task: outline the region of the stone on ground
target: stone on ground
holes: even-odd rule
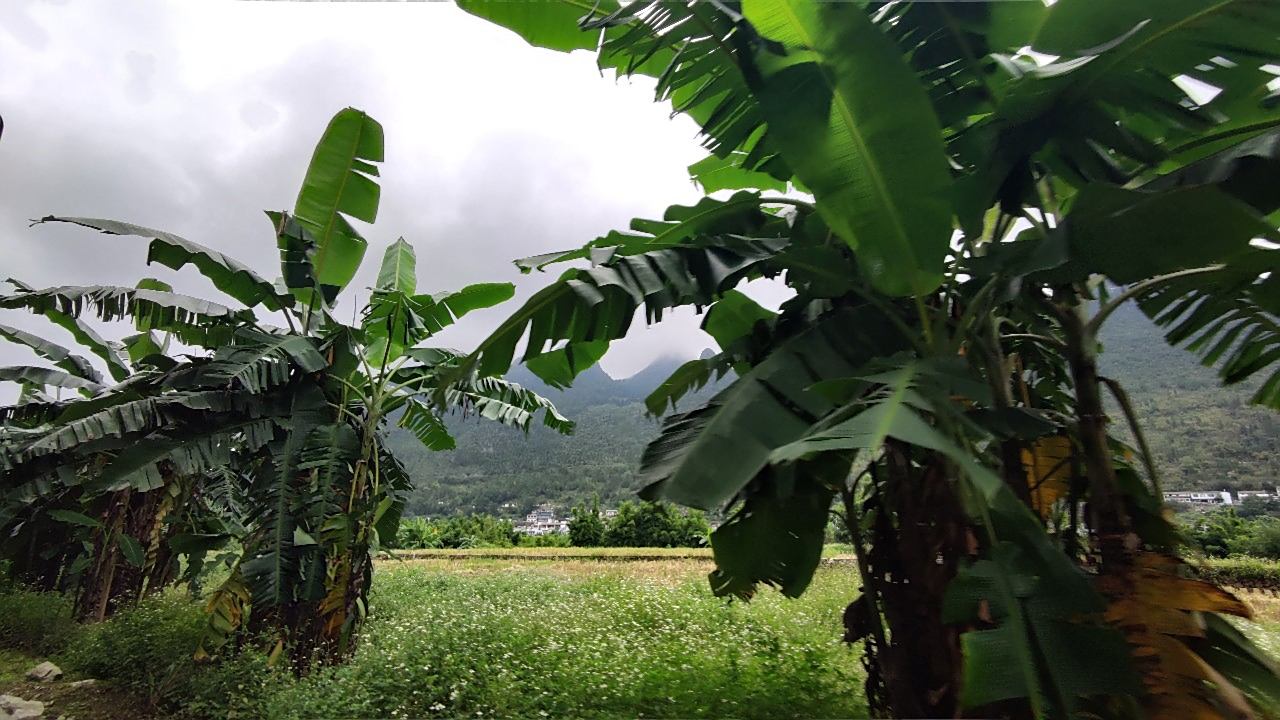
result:
[[[37,665],[26,673],[26,677],[32,680],[42,682],[47,682],[54,681],[60,678],[63,674],[60,668],[52,662],[46,661]]]
[[[44,712],[44,704],[39,701],[28,701],[15,696],[5,694],[0,696],[0,720],[30,720],[41,717]]]

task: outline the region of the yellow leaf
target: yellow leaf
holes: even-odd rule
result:
[[[1072,443],[1068,436],[1048,436],[1035,441],[1030,448],[1022,450],[1022,461],[1027,476],[1033,507],[1042,517],[1046,517],[1051,513],[1054,503],[1068,494],[1071,474]]]

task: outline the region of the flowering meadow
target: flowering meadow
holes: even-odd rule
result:
[[[709,562],[683,559],[619,563],[592,561],[433,560],[383,563],[377,572],[367,629],[353,662],[299,680],[264,697],[261,711],[268,717],[785,717],[864,717],[858,655],[840,642],[840,613],[857,587],[856,574],[846,566],[821,570],[810,592],[797,601],[767,591],[750,603],[729,603],[711,596],[705,577]]]
[[[74,678],[96,677],[103,681],[92,694],[59,700],[81,720],[174,716],[192,718],[477,718],[481,717],[700,718],[866,717],[858,648],[841,644],[840,615],[860,583],[842,547],[826,548],[834,562],[822,565],[807,593],[793,601],[766,589],[748,604],[714,599],[704,577],[713,565],[703,554],[632,549],[627,556],[608,550],[553,556],[554,548],[516,549],[495,557],[472,552],[433,553],[423,558],[382,560],[377,567],[366,631],[351,662],[298,678],[250,646],[210,664],[194,664],[190,651],[203,629],[202,602],[174,589],[91,627],[72,624],[65,598],[0,587],[0,693],[16,688],[25,669],[39,659],[54,659]],[[1257,616],[1240,627],[1274,656],[1280,645],[1280,599],[1268,592],[1240,591]]]

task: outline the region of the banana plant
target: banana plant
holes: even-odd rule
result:
[[[863,580],[845,615],[846,640],[862,643],[869,703],[876,713],[896,717],[1258,717],[1280,704],[1276,667],[1225,618],[1251,615],[1247,605],[1197,576],[1161,506],[1158,471],[1123,387],[1098,373],[1099,329],[1119,306],[1132,301],[1229,383],[1261,378],[1254,402],[1279,409],[1276,334],[1279,112],[1271,69],[1280,57],[1280,8],[1267,0],[1102,4],[1094,2],[840,3],[782,0],[705,3],[550,3],[547,12],[530,13],[482,0],[458,0],[461,7],[552,50],[592,49],[602,69],[655,77],[657,98],[698,122],[711,156],[689,170],[711,196],[569,250],[516,262],[525,271],[582,259],[517,310],[455,372],[502,373],[514,362],[516,341],[528,333],[522,361],[546,382],[564,386],[601,358],[642,309],[648,323],[686,304],[706,311],[703,327],[721,346],[718,355],[685,363],[648,398],[650,412],[666,416],[689,391],[732,371],[738,378],[700,407],[671,413],[641,460],[642,496],[730,513],[713,537],[712,591],[746,600],[765,584],[798,596],[814,576],[829,511],[849,524]],[[779,279],[795,293],[777,312],[762,308],[735,288],[761,277]],[[1113,394],[1137,447],[1115,438],[1103,397]]]
[[[196,657],[207,657],[238,631],[273,638],[272,660],[285,655],[298,672],[346,657],[364,615],[374,553],[394,535],[411,480],[383,442],[395,422],[438,451],[454,446],[441,415],[452,408],[527,430],[537,415],[559,432],[573,427],[548,401],[511,382],[470,374],[439,395],[439,378],[457,376],[461,353],[429,345],[433,336],[469,312],[510,299],[512,285],[489,282],[435,295],[417,292],[414,250],[403,238],[389,245],[359,323],[347,325],[334,318],[334,304],[357,271],[368,245],[352,221],[373,222],[379,205],[378,166],[383,157],[382,126],[362,112],[349,108],[336,114],[317,145],[292,212],[267,212],[280,257],[280,278],[272,283],[238,260],[173,234],[113,220],[49,216],[40,221],[77,224],[113,236],[147,239],[148,261],[176,270],[191,265],[241,308],[174,293],[157,280],[134,287],[25,287],[0,299],[0,308],[27,308],[65,326],[82,327],[81,318],[129,319],[141,333],[161,332],[198,351],[179,360],[162,357],[141,341],[124,349],[152,366],[107,388],[64,380],[90,397],[26,404],[5,410],[3,484],[23,511],[49,502],[52,486],[99,492],[142,491],[176,520],[162,551],[185,556],[191,569],[234,538],[241,548],[227,580],[210,594],[208,628]],[[64,377],[14,370],[15,379],[33,386]],[[59,364],[73,362],[43,345],[38,351]],[[142,547],[144,558],[161,552],[155,539]],[[272,314],[283,319],[283,327],[268,322]]]

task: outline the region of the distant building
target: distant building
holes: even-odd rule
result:
[[[1205,505],[1231,505],[1235,504],[1230,491],[1190,491],[1168,492],[1163,493],[1164,502],[1176,502]]]
[[[1247,498],[1273,499],[1280,496],[1276,492],[1263,489],[1261,490],[1241,490],[1237,492],[1238,500],[1242,502]]]
[[[524,521],[515,524],[514,528],[517,533],[535,536],[568,533],[568,520],[557,517],[555,506],[548,504],[543,504],[534,508],[526,517]]]

